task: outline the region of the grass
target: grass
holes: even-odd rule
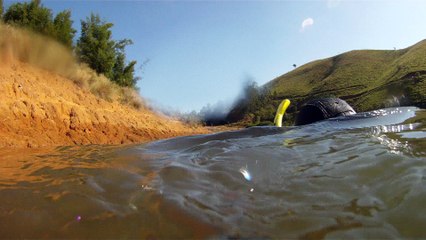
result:
[[[88,90],[95,95],[109,102],[118,102],[122,104],[130,106],[136,109],[141,109],[145,107],[145,103],[135,89],[121,87],[111,81],[103,75],[97,73],[86,65],[78,62],[70,49],[67,48],[52,39],[26,30],[13,27],[0,23],[0,61],[3,63],[17,60],[23,62],[42,68],[60,75],[71,80],[80,87]]]
[[[336,56],[308,63],[269,82],[263,86],[269,96],[273,101],[263,105],[253,113],[261,117],[260,121],[269,121],[273,120],[276,108],[282,99],[287,98],[293,101],[289,109],[286,121],[294,120],[294,116],[304,103],[315,98],[326,97],[339,97],[347,101],[359,112],[368,111],[389,106],[389,99],[396,97],[403,98],[402,105],[413,105],[425,108],[426,102],[426,57],[426,39],[408,48],[399,50],[359,50],[347,52]]]

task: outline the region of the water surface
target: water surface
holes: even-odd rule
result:
[[[0,156],[0,232],[2,238],[238,238],[263,238],[267,239],[288,238],[316,239],[405,238],[426,238],[426,200],[426,111],[410,107],[386,109],[357,115],[350,118],[339,118],[304,126],[279,128],[271,127],[258,127],[209,135],[184,137],[154,142],[142,145],[66,147],[30,151],[25,153],[4,149]]]

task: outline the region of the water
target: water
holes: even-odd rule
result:
[[[139,238],[157,239],[184,238],[262,238],[266,239],[297,238],[305,239],[426,238],[426,111],[415,108],[401,107],[386,109],[345,118],[340,118],[304,126],[280,128],[260,127],[202,136],[184,137],[132,146],[103,146],[63,147],[54,149],[32,150],[25,153],[8,150],[0,151],[0,237],[5,238]]]

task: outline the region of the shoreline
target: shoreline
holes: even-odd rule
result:
[[[70,80],[49,71],[43,70],[26,63],[16,62],[0,65],[0,90],[3,94],[0,98],[0,148],[32,148],[96,144],[101,145],[108,145],[142,143],[155,140],[180,136],[211,133],[212,131],[204,127],[193,127],[187,126],[175,119],[160,116],[144,106],[140,111],[116,102],[108,102],[79,87]]]

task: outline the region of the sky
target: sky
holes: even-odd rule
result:
[[[127,38],[132,40],[134,44],[126,49],[128,60],[137,60],[140,67],[135,74],[142,77],[138,84],[142,96],[156,106],[187,112],[200,109],[208,104],[229,103],[240,94],[243,84],[248,80],[253,80],[261,85],[293,69],[293,64],[300,66],[314,60],[330,57],[352,50],[363,49],[399,49],[408,47],[426,38],[426,1],[402,0],[348,1],[344,0],[288,1],[113,1],[90,1],[42,0],[43,5],[53,10],[54,14],[66,9],[71,10],[75,29],[78,29],[75,40],[79,37],[80,21],[94,13],[99,14],[102,19],[115,25],[112,30],[114,40]],[[15,1],[5,0],[5,8]]]

